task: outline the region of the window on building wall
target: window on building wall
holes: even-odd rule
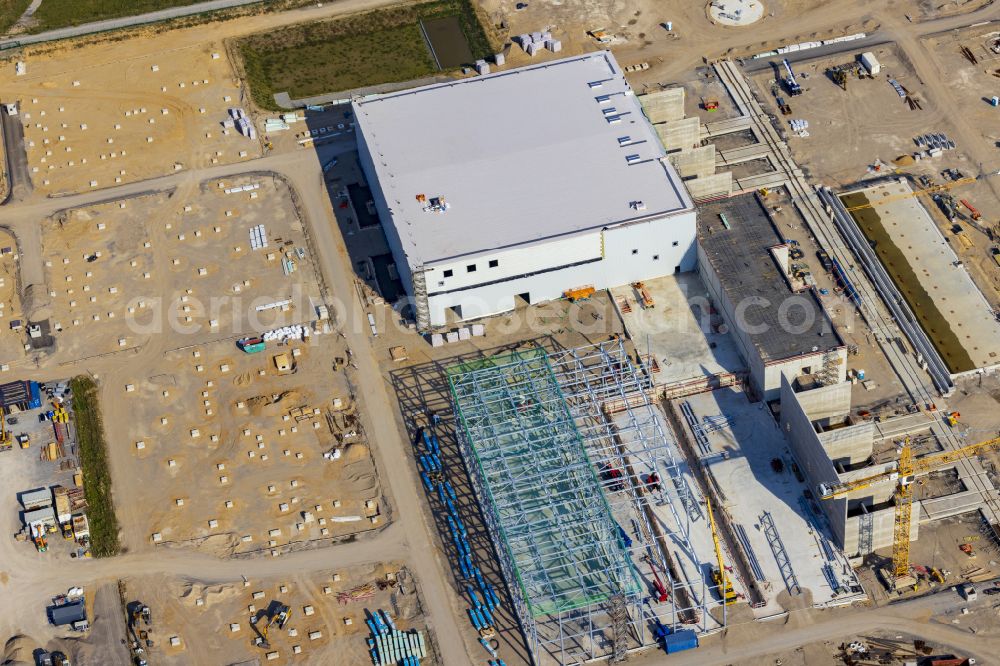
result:
[[[496,260],[490,260],[489,262],[489,266],[490,268],[494,268],[498,267],[500,261]]]
[[[468,264],[466,269],[468,273],[471,273],[476,271],[477,269],[476,264],[470,264],[469,266]]]
[[[673,247],[675,247],[679,246],[679,241],[673,241],[672,244]]]
[[[448,278],[453,276],[453,270],[451,269],[447,269],[443,271],[443,277]]]

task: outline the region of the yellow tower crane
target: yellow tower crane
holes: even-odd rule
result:
[[[927,188],[899,194],[889,195],[867,203],[849,207],[845,210],[850,211],[854,211],[897,200],[923,195],[931,195],[938,192],[950,190],[955,187],[976,182],[977,178],[973,177],[964,177],[942,184],[932,186]]]
[[[710,520],[711,532],[718,564],[718,568],[712,570],[712,577],[715,584],[719,587],[719,591],[725,605],[731,605],[737,602],[739,598],[735,591],[726,571],[724,564],[721,548],[717,534],[713,511],[710,499],[706,497],[706,504]]]
[[[933,471],[965,458],[987,451],[1000,448],[1000,437],[969,445],[953,450],[944,451],[919,458],[914,458],[909,437],[905,437],[899,459],[891,468],[880,473],[831,485],[821,484],[818,490],[822,500],[837,498],[862,489],[889,481],[896,481],[893,539],[893,575],[896,580],[909,574],[909,556],[911,519],[913,492],[912,485],[917,475]]]

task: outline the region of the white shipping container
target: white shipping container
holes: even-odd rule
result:
[[[880,63],[872,52],[866,52],[861,55],[861,62],[870,75],[874,76],[880,73],[881,67]]]

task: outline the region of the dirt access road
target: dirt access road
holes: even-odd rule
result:
[[[50,635],[43,611],[48,599],[71,585],[94,586],[120,577],[165,571],[197,582],[234,582],[243,574],[261,577],[388,559],[405,561],[423,591],[429,628],[433,631],[446,664],[467,664],[469,660],[457,619],[461,613],[457,598],[445,587],[446,573],[431,536],[432,529],[422,512],[416,475],[399,460],[405,460],[408,443],[398,421],[384,416],[397,413],[388,396],[385,383],[368,343],[366,320],[355,299],[352,266],[341,239],[334,234],[335,222],[315,152],[277,154],[248,163],[183,172],[118,188],[53,199],[29,197],[0,209],[0,224],[10,227],[19,239],[24,265],[23,284],[42,284],[44,277],[37,221],[61,209],[81,207],[143,191],[195,188],[200,181],[254,171],[276,171],[286,178],[299,195],[301,208],[315,245],[326,284],[343,301],[343,333],[358,365],[359,393],[366,396],[367,431],[378,445],[374,450],[380,475],[399,521],[375,537],[348,544],[270,559],[235,561],[220,560],[195,553],[136,546],[130,554],[111,559],[71,563],[47,562],[11,539],[0,540],[0,586],[7,606],[26,610],[0,617],[0,636],[21,633]],[[382,0],[345,0],[332,5],[215,24],[176,33],[183,42],[209,41],[389,4]],[[84,372],[100,375],[104,387],[119,385],[122,374],[119,358],[94,359],[58,368],[30,368],[32,375],[40,379]],[[128,361],[133,368],[147,364],[161,353],[160,345],[151,345]],[[0,526],[8,535],[17,531],[16,513],[10,512]],[[103,395],[107,418],[129,418],[115,411],[115,400]],[[139,505],[124,510],[143,510]]]
[[[0,541],[0,558],[4,563],[0,581],[7,605],[27,612],[0,617],[0,635],[45,628],[41,610],[47,598],[73,584],[92,586],[116,578],[147,573],[168,572],[201,582],[233,581],[241,575],[268,576],[379,559],[398,559],[407,562],[423,589],[430,627],[435,633],[446,664],[465,665],[470,661],[462,640],[471,634],[454,594],[445,585],[448,575],[435,545],[432,528],[422,510],[417,479],[405,461],[408,443],[397,419],[384,417],[398,412],[390,400],[384,378],[373,355],[362,313],[353,298],[345,299],[344,332],[358,365],[359,391],[367,397],[366,413],[372,416],[366,426],[373,438],[380,474],[397,514],[398,522],[370,540],[266,560],[228,561],[184,551],[141,550],[113,559],[53,566],[9,540]],[[53,200],[31,198],[0,209],[0,224],[10,224],[23,244],[26,284],[42,282],[40,247],[33,247],[30,239],[38,237],[36,221],[59,209],[83,206],[145,190],[193,186],[200,181],[257,170],[271,170],[283,174],[296,189],[320,258],[324,275],[334,294],[352,295],[354,274],[342,241],[335,233],[333,215],[314,153],[295,152],[268,156],[254,161],[181,173],[122,187]],[[185,31],[184,39],[218,39],[287,24],[385,4],[382,0],[349,0],[333,5],[224,23]],[[778,37],[819,24],[840,26],[868,9],[856,2],[829,2],[784,24],[775,20],[764,24],[765,33],[726,32],[722,47]],[[43,368],[32,372],[42,378],[78,372],[99,373],[107,385],[116,385],[116,360],[91,360],[66,368]],[[846,626],[822,624],[782,633],[781,643],[808,642],[832,632],[843,634]],[[739,643],[740,655],[775,650],[774,636],[755,627],[755,636]],[[878,611],[849,617],[861,629],[872,629],[881,624],[913,623]],[[678,58],[669,68],[689,71],[699,57],[691,48],[686,57]],[[697,656],[701,663],[727,662],[722,653],[703,652]],[[130,361],[140,365],[161,350],[150,348]],[[714,30],[704,29],[709,43],[720,44]],[[37,279],[29,279],[35,270],[30,264],[37,261]],[[3,524],[9,535],[17,526]],[[4,519],[9,524],[17,518],[12,514]]]
[[[422,513],[417,478],[407,466],[391,461],[405,460],[408,443],[397,420],[373,417],[365,424],[372,437],[379,472],[398,517],[398,523],[371,540],[266,560],[227,561],[180,551],[155,549],[133,538],[132,545],[143,550],[122,557],[63,566],[49,566],[8,539],[1,547],[9,550],[0,559],[6,563],[4,598],[22,608],[42,608],[47,597],[71,585],[93,585],[109,578],[168,571],[201,582],[234,581],[242,573],[264,576],[386,559],[405,561],[423,589],[430,628],[434,631],[447,664],[466,664],[468,659],[456,618],[460,613],[456,599],[443,583],[447,574],[431,538],[432,527]],[[386,383],[373,356],[367,336],[366,314],[360,311],[354,293],[352,266],[341,238],[334,235],[335,222],[315,154],[299,152],[274,155],[252,162],[253,171],[275,171],[285,176],[299,194],[300,203],[315,244],[326,283],[334,294],[343,295],[342,331],[358,365],[359,393],[366,396],[366,415],[394,414],[397,410],[389,400]],[[0,224],[9,225],[17,233],[58,209],[79,207],[141,191],[188,187],[201,181],[246,172],[248,164],[237,164],[178,174],[118,188],[52,200],[37,200],[0,209]],[[82,372],[100,375],[104,388],[105,419],[128,418],[106,387],[120,386],[124,370],[115,358],[89,360],[67,367],[32,370],[38,379]],[[129,360],[132,368],[148,363],[162,352],[161,345],[150,345]],[[25,618],[6,616],[0,619],[0,633],[22,631]],[[41,262],[36,253],[22,249],[25,258]],[[130,506],[119,510],[142,511],[142,506]],[[6,533],[17,532],[17,525],[9,524]]]

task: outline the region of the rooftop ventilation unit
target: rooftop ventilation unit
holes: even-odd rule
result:
[[[625,157],[628,164],[633,164],[639,162],[641,158],[639,154],[632,154]]]
[[[624,146],[628,145],[632,141],[631,137],[626,135],[627,136],[624,136],[618,137],[618,140],[619,146]]]

